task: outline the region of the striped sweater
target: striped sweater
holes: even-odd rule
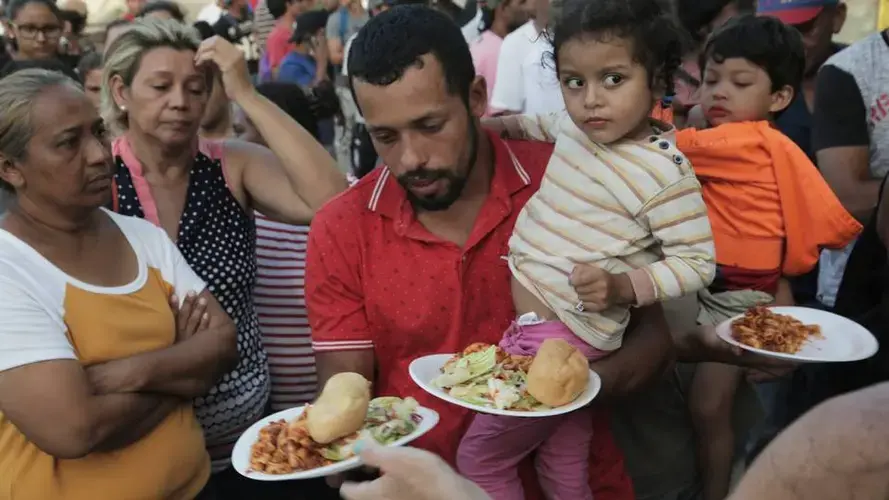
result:
[[[304,292],[305,256],[309,227],[291,225],[275,222],[255,212],[257,240],[256,248],[257,268],[254,298],[263,344],[268,356],[271,379],[271,410],[278,411],[310,403],[315,397],[317,384],[314,355],[311,348],[311,330],[308,323]]]
[[[569,275],[576,264],[592,264],[612,273],[627,273],[640,305],[679,297],[702,289],[712,281],[715,271],[713,238],[699,184],[689,163],[672,142],[672,129],[656,133],[641,141],[622,141],[605,146],[593,142],[563,113],[533,117],[516,115],[498,119],[490,125],[502,127],[509,138],[555,142],[555,148],[539,190],[522,209],[509,244],[509,264],[515,278],[548,306],[579,337],[599,350],[619,349],[629,318],[629,306],[614,306],[600,313],[580,312],[574,308],[580,299],[569,283]]]

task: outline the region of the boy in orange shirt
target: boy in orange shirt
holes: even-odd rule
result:
[[[701,103],[698,116],[703,119],[703,130],[687,129],[677,132],[677,145],[690,161],[700,182],[712,228],[718,265],[716,278],[710,288],[699,293],[700,311],[698,323],[716,325],[754,305],[777,303],[793,305],[789,292],[778,294],[781,277],[803,274],[815,267],[821,247],[843,248],[862,228],[844,209],[809,159],[791,140],[772,127],[770,120],[785,110],[800,89],[805,63],[803,42],[797,31],[773,18],[744,15],[730,21],[710,36],[701,55],[702,84],[699,91]],[[689,402],[697,437],[698,457],[706,500],[723,500],[728,494],[735,442],[731,419],[733,400],[743,372],[738,367],[704,362],[697,367]]]

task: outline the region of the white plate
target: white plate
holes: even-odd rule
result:
[[[848,362],[866,359],[877,353],[879,346],[877,340],[869,331],[857,323],[841,316],[821,310],[802,307],[769,307],[771,311],[793,317],[805,324],[820,326],[823,338],[813,338],[804,343],[800,351],[795,354],[780,353],[746,346],[731,337],[731,323],[744,315],[739,315],[724,322],[716,327],[717,335],[725,341],[746,350],[770,357],[805,363],[830,362]]]
[[[455,355],[452,354],[436,354],[415,359],[409,366],[409,372],[412,379],[425,391],[443,400],[478,412],[504,416],[523,417],[544,417],[560,415],[574,411],[588,405],[596,396],[601,388],[601,379],[594,371],[590,370],[590,379],[586,390],[582,393],[570,404],[548,410],[534,411],[524,411],[504,410],[472,404],[453,397],[448,394],[442,389],[432,384],[433,380],[440,375],[442,366]]]
[[[269,474],[261,472],[249,471],[251,447],[258,439],[260,430],[268,424],[283,419],[289,422],[299,417],[306,407],[302,406],[278,412],[262,419],[254,424],[240,436],[232,452],[232,463],[237,472],[250,479],[262,481],[273,481],[302,480],[328,476],[340,473],[360,467],[363,463],[357,456],[326,466],[313,469],[286,474]],[[436,426],[439,421],[439,414],[433,410],[423,407],[419,407],[414,411],[423,418],[414,432],[394,442],[390,446],[402,446],[424,435]]]

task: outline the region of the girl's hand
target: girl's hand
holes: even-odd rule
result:
[[[236,101],[254,93],[254,89],[243,52],[222,37],[215,36],[202,42],[195,55],[195,64],[201,66],[213,63],[221,73],[223,85],[227,95],[230,99]]]
[[[569,278],[570,284],[577,294],[580,301],[576,306],[577,312],[600,312],[616,304],[624,304],[635,303],[635,294],[630,281],[626,274],[612,274],[596,266],[584,265],[578,265],[573,270]]]

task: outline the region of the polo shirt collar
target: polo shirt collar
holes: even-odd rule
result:
[[[518,158],[507,143],[495,133],[486,130],[489,141],[491,142],[494,160],[494,174],[491,182],[490,195],[507,203],[510,197],[531,184],[531,177]],[[413,209],[408,201],[403,187],[399,184],[390,170],[384,164],[376,182],[367,206],[372,211],[397,221],[405,222],[408,217],[413,218]]]

